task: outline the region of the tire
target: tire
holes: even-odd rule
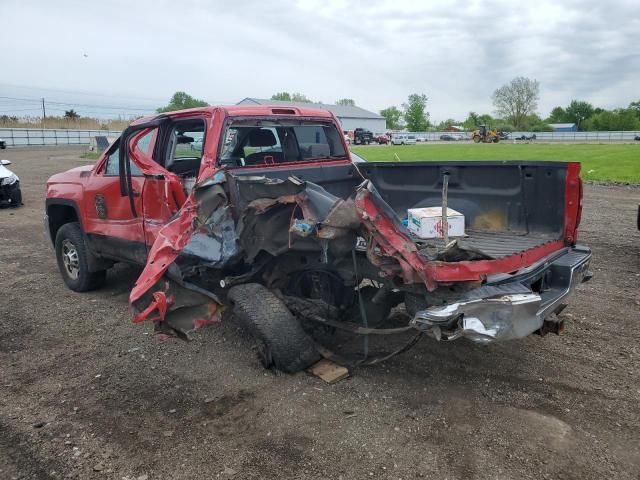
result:
[[[15,189],[10,198],[12,207],[16,208],[22,205],[23,205],[22,198],[21,190],[20,189],[19,184],[18,184]]]
[[[305,369],[315,363],[321,358],[314,345],[313,341],[304,331],[296,317],[291,313],[283,302],[265,287],[259,284],[252,283],[235,286],[229,290],[228,297],[233,305],[233,312],[247,328],[251,333],[258,344],[258,354],[265,368],[272,368],[289,373],[294,373]]]
[[[85,242],[85,236],[78,222],[72,222],[63,225],[57,232],[55,242],[55,250],[58,267],[65,283],[69,289],[78,292],[83,292],[97,289],[103,285],[106,277],[106,270],[102,270],[94,272],[90,272],[88,268],[88,254]]]
[[[476,135],[474,137],[473,135],[473,139],[474,143],[480,143],[481,140],[480,136]]]
[[[429,305],[427,301],[423,296],[415,294],[410,293],[406,293],[404,299],[405,307],[408,313],[413,317],[418,311],[426,309]]]

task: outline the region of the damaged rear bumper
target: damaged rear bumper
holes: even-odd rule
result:
[[[566,305],[565,300],[577,285],[590,279],[592,275],[588,268],[591,257],[590,249],[580,246],[568,248],[545,259],[524,271],[491,280],[484,286],[470,292],[461,301],[443,306],[431,307],[416,313],[411,323],[415,328],[440,340],[452,340],[463,337],[482,343],[523,338],[541,329],[550,315],[560,312]]]

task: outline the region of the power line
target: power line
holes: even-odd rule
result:
[[[14,112],[31,111],[38,111],[39,113],[39,108],[37,107],[33,107],[35,108],[19,109],[1,110],[0,109],[0,113],[10,113]]]
[[[84,107],[105,109],[118,110],[148,111],[154,111],[155,109],[149,106],[141,107],[129,107],[109,105],[83,104],[79,103],[51,101],[47,100],[46,103],[48,104],[61,105],[73,107]],[[0,99],[5,99],[17,101],[24,101],[28,102],[41,103],[42,99],[9,97],[5,96],[0,96]]]
[[[77,90],[70,90],[47,87],[39,87],[19,85],[12,84],[0,83],[0,87],[16,88],[20,89],[52,91],[53,92],[67,93],[77,95],[81,95],[96,96],[112,98],[132,98],[164,102],[168,100],[166,98],[154,97],[144,97],[137,95],[115,94],[109,94]]]

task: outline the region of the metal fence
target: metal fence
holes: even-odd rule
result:
[[[510,140],[515,140],[521,137],[531,137],[535,135],[537,141],[550,142],[616,142],[620,141],[625,142],[630,142],[634,141],[635,137],[640,137],[640,131],[594,131],[572,132],[531,132],[519,131],[508,133]],[[445,135],[461,135],[466,139],[471,139],[472,132],[398,132],[399,133],[413,135],[418,139],[422,141],[435,141],[440,140],[440,136]]]
[[[0,137],[9,147],[53,145],[89,145],[92,137],[98,136],[115,137],[120,135],[121,131],[103,130],[40,129],[12,128],[0,128]],[[522,132],[509,133],[509,140],[515,140],[521,137],[530,137],[535,135],[537,141],[550,142],[629,142],[640,136],[640,131],[600,131],[578,132]],[[441,135],[461,135],[466,139],[471,139],[471,132],[395,132],[412,135],[421,141],[439,141]]]
[[[97,136],[116,137],[120,135],[121,131],[101,130],[81,130],[59,129],[37,129],[15,128],[0,128],[0,139],[4,140],[9,147],[53,145],[89,145],[91,138]]]

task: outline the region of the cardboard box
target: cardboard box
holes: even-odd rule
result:
[[[418,237],[423,239],[434,238],[443,238],[442,211],[442,207],[428,207],[424,208],[408,209],[408,227],[409,231]],[[464,236],[465,222],[463,214],[450,208],[447,209],[448,232],[449,237],[459,237]]]

